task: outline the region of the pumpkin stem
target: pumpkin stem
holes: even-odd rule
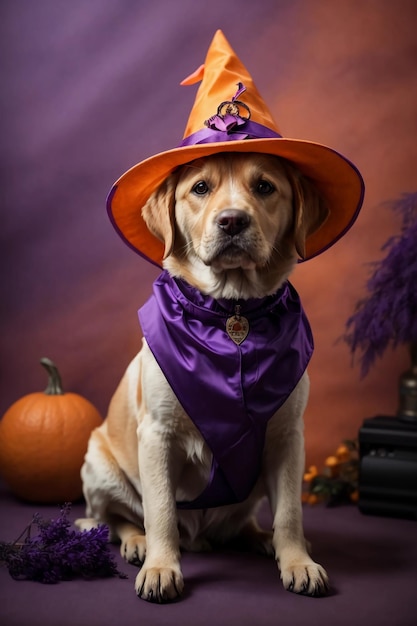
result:
[[[44,393],[47,395],[61,395],[64,393],[63,391],[61,378],[58,370],[55,364],[48,358],[45,357],[40,359],[40,364],[46,369],[48,373],[48,384],[46,389]]]

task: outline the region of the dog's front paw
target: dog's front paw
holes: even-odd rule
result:
[[[184,586],[183,577],[180,568],[169,568],[147,567],[146,562],[136,577],[135,588],[136,592],[139,597],[150,602],[159,603],[169,602],[175,600],[181,595]]]
[[[122,541],[120,548],[120,552],[122,557],[129,563],[135,565],[140,565],[144,562],[146,553],[146,539],[145,535],[141,534],[136,534],[129,537]]]
[[[329,590],[329,585],[328,576],[324,568],[307,557],[303,559],[293,561],[280,566],[281,572],[281,577],[284,587],[289,591],[303,595],[314,596],[322,596],[327,594]]]

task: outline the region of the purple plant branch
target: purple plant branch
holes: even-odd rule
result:
[[[398,200],[389,204],[392,209],[402,215],[402,222],[400,234],[389,238],[382,248],[387,254],[381,261],[372,264],[374,270],[366,284],[368,295],[358,302],[355,312],[347,321],[346,326],[347,331],[343,338],[349,346],[352,354],[360,350],[361,375],[366,376],[377,357],[381,357],[388,346],[396,347],[398,344],[417,343],[417,192],[405,194]]]
[[[101,526],[82,532],[71,530],[68,515],[70,511],[70,505],[63,505],[60,516],[55,520],[46,521],[35,515],[32,522],[26,530],[26,536],[23,543],[18,543],[22,536],[16,542],[9,544],[0,542],[0,561],[4,561],[8,568],[10,575],[17,580],[31,580],[50,584],[79,577],[86,578],[112,576],[127,577],[118,571],[115,560],[108,547],[108,530],[106,526]],[[31,531],[36,526],[39,533],[33,537]]]

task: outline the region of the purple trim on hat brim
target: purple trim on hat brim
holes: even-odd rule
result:
[[[204,128],[184,138],[177,147],[183,147],[193,145],[208,143],[215,143],[227,141],[235,141],[249,139],[282,138],[282,136],[275,131],[258,123],[252,121],[248,121],[243,125],[239,126],[235,126],[229,131],[224,131],[211,128]]]
[[[109,218],[111,223],[113,227],[117,233],[128,247],[145,260],[149,262],[155,266],[161,268],[163,264],[158,263],[148,256],[143,253],[127,239],[123,232],[120,229],[117,224],[113,215],[112,208],[112,201],[118,186],[115,184],[111,189],[107,196],[106,203],[106,207]]]

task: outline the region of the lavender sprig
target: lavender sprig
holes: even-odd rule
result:
[[[8,568],[10,575],[17,580],[31,580],[50,584],[79,577],[86,578],[118,576],[122,578],[127,578],[118,569],[113,556],[110,552],[108,544],[108,530],[106,526],[100,526],[87,531],[76,531],[70,529],[71,524],[68,518],[71,506],[67,504],[61,508],[60,516],[55,520],[46,521],[35,515],[31,523],[14,543],[0,543],[0,561],[4,562]],[[32,538],[32,531],[35,526],[38,530],[38,534]],[[25,535],[23,543],[19,541]]]
[[[397,201],[389,203],[392,209],[402,215],[402,222],[400,234],[389,238],[382,249],[387,251],[385,258],[373,264],[374,270],[366,285],[369,295],[358,302],[355,313],[347,320],[346,327],[348,332],[344,335],[344,339],[348,344],[353,355],[358,349],[362,352],[361,358],[361,375],[365,376],[377,357],[381,357],[390,343],[393,348],[400,344],[417,344],[417,192],[405,194]]]

